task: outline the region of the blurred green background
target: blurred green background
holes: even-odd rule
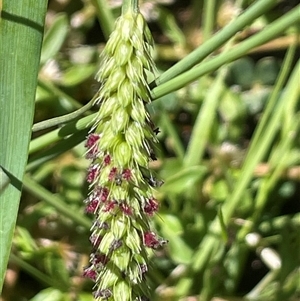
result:
[[[155,301],[195,300],[234,301],[246,300],[277,301],[300,300],[300,135],[300,106],[299,23],[276,35],[268,42],[253,48],[239,58],[214,69],[181,88],[156,99],[148,108],[155,124],[160,128],[157,161],[151,162],[151,168],[166,182],[157,192],[160,210],[154,221],[154,226],[161,236],[169,240],[168,245],[152,254],[149,280]],[[92,301],[92,283],[82,277],[83,267],[88,264],[90,246],[88,237],[91,217],[85,216],[83,201],[87,194],[86,173],[89,163],[84,157],[84,141],[89,128],[73,123],[57,130],[59,134],[53,135],[54,127],[33,133],[13,244],[1,301]],[[100,85],[93,78],[99,67],[99,57],[115,20],[120,14],[121,0],[50,0],[48,4],[35,104],[35,123],[74,111],[88,103]],[[147,20],[155,42],[154,58],[158,68],[157,77],[211,38],[228,24],[232,22],[255,1],[147,0],[140,1],[141,11]],[[297,9],[300,15],[299,1],[273,1],[274,5],[253,22],[241,30],[225,46],[215,49],[204,62],[223,54],[227,55],[235,47],[274,23],[279,18]],[[96,111],[95,106],[83,114],[87,116]]]

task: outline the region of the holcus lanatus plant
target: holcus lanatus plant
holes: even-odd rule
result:
[[[90,265],[84,269],[84,275],[95,282],[94,291],[94,297],[99,300],[117,301],[148,300],[148,287],[144,278],[149,266],[148,259],[148,249],[155,249],[162,245],[165,241],[157,236],[150,228],[150,219],[158,209],[158,202],[153,194],[153,189],[161,183],[154,178],[149,170],[149,160],[155,160],[153,145],[157,140],[155,136],[158,130],[154,126],[146,109],[145,105],[151,101],[149,88],[146,78],[146,72],[153,72],[155,67],[150,53],[152,45],[151,34],[143,17],[137,10],[127,9],[116,22],[116,27],[111,35],[101,56],[101,66],[96,78],[101,84],[96,102],[101,105],[90,134],[87,139],[86,144],[87,150],[86,157],[92,161],[88,171],[87,180],[90,185],[90,193],[86,200],[86,212],[94,214],[95,218],[91,231],[90,240],[93,248],[90,257]]]

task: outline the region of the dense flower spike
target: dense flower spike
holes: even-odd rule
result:
[[[146,296],[148,288],[144,278],[148,270],[148,249],[156,249],[164,243],[150,228],[150,219],[158,209],[158,203],[153,194],[153,189],[161,185],[162,181],[155,179],[148,167],[149,161],[157,159],[151,146],[157,142],[156,135],[159,131],[153,124],[147,111],[145,105],[151,101],[149,88],[146,77],[146,72],[154,72],[154,65],[150,53],[152,45],[151,35],[141,14],[135,11],[128,10],[117,21],[115,30],[112,34],[101,56],[101,68],[96,77],[101,84],[96,103],[101,103],[99,112],[94,122],[93,131],[88,137],[85,145],[87,149],[86,157],[92,161],[87,176],[87,181],[90,185],[91,192],[86,200],[86,212],[94,214],[95,218],[90,239],[93,251],[90,257],[90,264],[84,271],[84,275],[95,282],[94,296],[97,300],[116,301],[149,300]]]

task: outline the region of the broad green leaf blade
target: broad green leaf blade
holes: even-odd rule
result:
[[[0,125],[1,129],[0,158],[0,166],[4,172],[10,179],[10,184],[1,192],[0,199],[0,288],[2,288],[10,250],[13,233],[16,221],[22,184],[22,180],[27,160],[28,147],[30,139],[33,118],[35,93],[37,82],[37,78],[42,40],[44,28],[44,21],[47,4],[47,0],[24,0],[20,1],[16,0],[3,0],[2,7],[0,25],[0,68],[1,72],[0,91]],[[1,173],[0,183],[5,179]]]
[[[46,63],[48,59],[50,59],[55,56],[63,44],[65,40],[68,33],[69,28],[68,27],[68,22],[67,15],[64,13],[57,15],[52,25],[45,35],[43,43],[43,45],[40,62],[42,64]]]

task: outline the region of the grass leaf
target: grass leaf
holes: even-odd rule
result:
[[[0,68],[1,72],[0,93],[0,116],[1,134],[0,155],[0,165],[4,172],[10,179],[10,183],[0,196],[0,289],[3,284],[5,272],[10,251],[11,243],[19,205],[19,200],[22,187],[22,180],[27,160],[28,147],[30,138],[34,109],[35,90],[37,82],[37,77],[39,65],[45,15],[47,4],[46,0],[37,1],[31,0],[25,0],[21,2],[17,1],[4,1],[2,5],[0,28]],[[2,182],[3,176],[0,177]]]
[[[60,49],[66,38],[68,31],[68,22],[67,15],[63,13],[56,16],[55,20],[50,28],[45,35],[45,37],[43,43],[43,47],[41,55],[41,64],[45,63],[48,59],[52,58]]]

